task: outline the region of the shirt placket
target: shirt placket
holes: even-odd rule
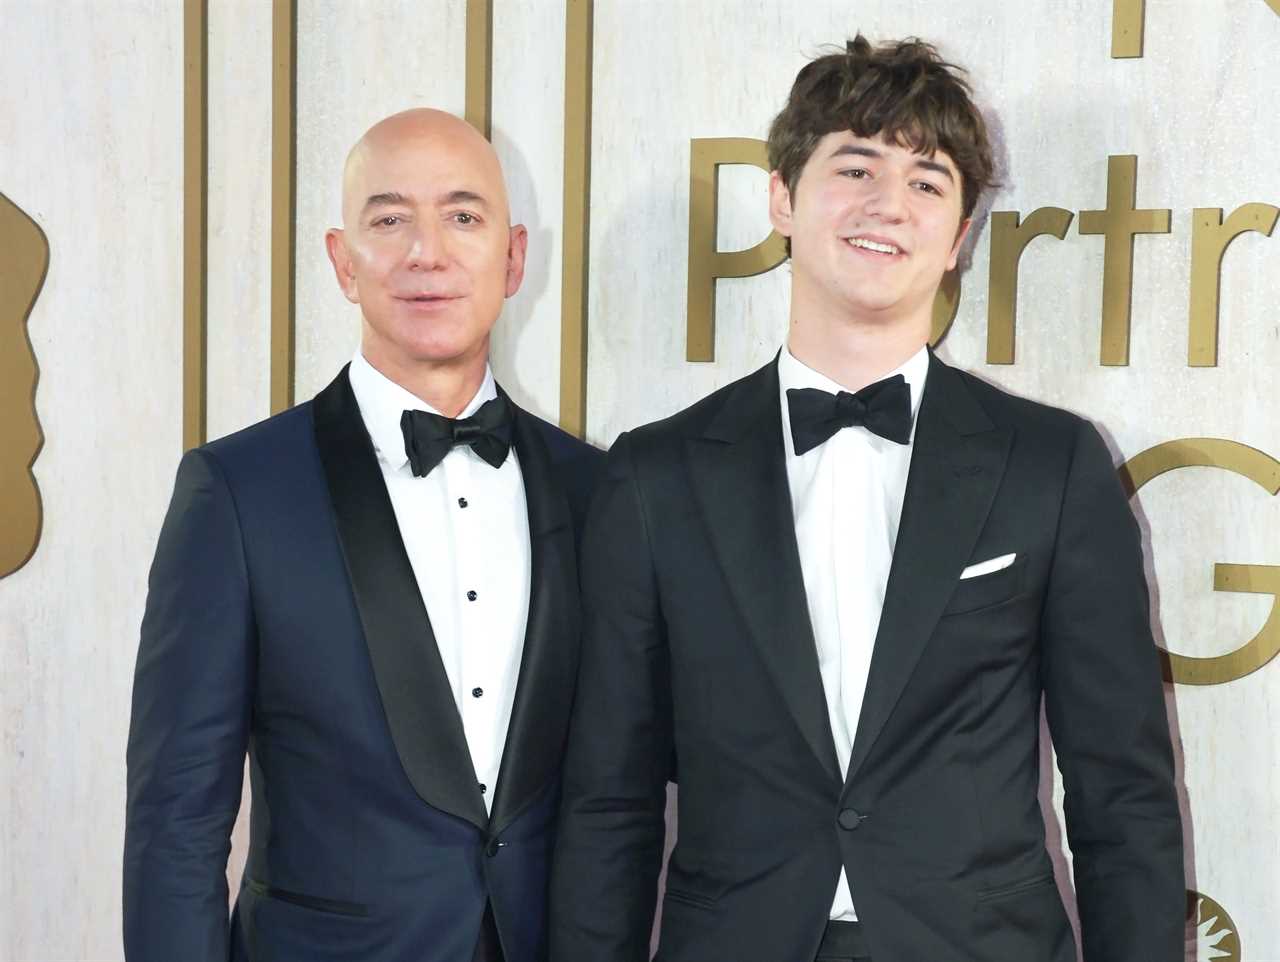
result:
[[[479,552],[484,537],[481,517],[486,507],[477,487],[475,458],[470,451],[459,448],[446,461],[449,507],[455,534],[455,563],[458,619],[457,642],[460,654],[459,706],[476,775],[487,806],[493,785],[493,758],[489,683],[485,647],[487,615],[494,601],[489,595]]]

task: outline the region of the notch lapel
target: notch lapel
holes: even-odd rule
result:
[[[702,436],[686,440],[694,487],[715,553],[750,635],[806,742],[835,783],[841,780],[805,592],[785,463],[776,360],[736,384]]]
[[[332,502],[337,529],[379,692],[397,753],[413,788],[427,804],[485,829],[488,821],[462,724],[424,604],[408,558],[380,468],[344,367],[338,376],[313,402],[316,440]]]
[[[874,744],[914,670],[982,530],[1002,479],[1012,435],[1009,430],[996,428],[971,393],[960,374],[931,355],[929,372],[921,405],[899,529],[866,688],[850,760],[846,785],[850,784]]]
[[[572,523],[567,498],[553,469],[550,453],[534,419],[512,403],[514,414],[514,445],[520,464],[529,519],[531,574],[530,599],[522,660],[492,810],[491,824],[495,835],[501,833],[554,777],[560,766],[576,674],[580,616],[577,606],[577,573]]]

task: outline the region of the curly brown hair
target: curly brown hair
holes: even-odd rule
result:
[[[820,139],[831,132],[848,130],[858,137],[883,137],[927,156],[941,150],[951,158],[961,174],[963,217],[970,218],[981,192],[994,184],[994,163],[986,125],[974,102],[963,69],[944,61],[932,45],[914,37],[873,47],[860,33],[840,52],[817,57],[798,72],[786,105],[771,124],[768,139],[769,163],[793,194],[804,167]]]

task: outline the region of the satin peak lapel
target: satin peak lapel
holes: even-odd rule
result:
[[[488,820],[461,721],[424,604],[406,552],[383,477],[345,369],[316,398],[313,405],[317,445],[330,492],[336,523],[385,714],[400,761],[415,791],[427,804],[486,829]]]
[[[960,374],[931,355],[929,373],[921,403],[900,525],[846,782],[850,783],[873,746],[917,664],[981,532],[1003,476],[1012,433],[994,426],[970,391]]]
[[[804,586],[785,464],[776,362],[771,363],[737,384],[702,436],[686,441],[695,490],[717,558],[751,636],[804,737],[833,781],[841,781]]]
[[[549,784],[559,770],[566,733],[577,660],[578,641],[577,576],[572,522],[567,499],[553,470],[547,446],[532,418],[515,406],[514,442],[524,484],[529,521],[531,556],[531,588],[526,633],[519,675],[491,817],[492,834],[500,834]]]

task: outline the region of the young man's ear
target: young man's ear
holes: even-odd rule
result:
[[[957,264],[959,252],[972,226],[972,218],[965,218],[960,224],[947,264],[947,271],[954,270]]]
[[[769,215],[772,226],[782,236],[790,238],[792,231],[792,202],[791,193],[784,181],[779,171],[775,170],[770,173],[769,188]]]

